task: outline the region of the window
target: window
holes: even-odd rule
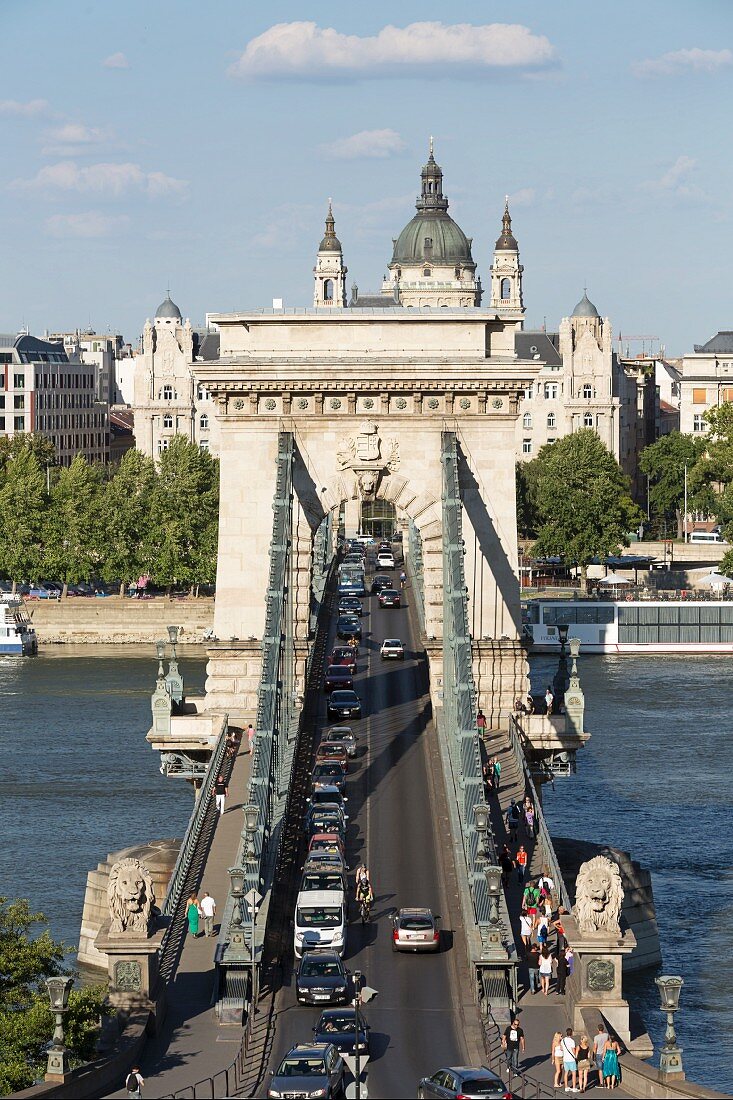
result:
[[[324,283],[324,301],[333,301],[334,293],[334,283],[332,279],[327,279]]]
[[[547,429],[555,429],[556,425],[556,417],[554,413],[550,413],[547,417]]]
[[[532,429],[532,418],[531,413],[528,412],[523,415],[523,429]]]
[[[170,441],[167,439],[158,439],[158,453],[160,454],[168,450]]]
[[[594,419],[592,413],[586,413],[583,417],[583,426],[586,428],[593,428],[594,424]]]
[[[25,430],[25,416],[14,416],[14,430],[21,432]]]
[[[707,392],[706,388],[693,388],[693,404],[698,404],[707,405]]]
[[[0,416],[0,431],[4,431],[5,429],[5,417],[1,415]]]
[[[727,387],[723,387],[720,391],[720,402],[723,403],[733,402],[733,388]]]
[[[557,399],[559,395],[559,383],[555,382],[550,382],[545,384],[545,398],[553,400]]]
[[[170,414],[166,414],[163,418],[163,427],[169,429],[173,427],[173,418]]]
[[[5,407],[5,396],[4,394],[0,394],[0,409],[4,409]]]
[[[206,430],[209,426],[209,419],[207,414],[201,414],[199,424],[201,430]]]
[[[19,410],[23,410],[25,407],[25,400],[24,395],[15,395],[14,398],[14,409]]]
[[[532,398],[532,387],[530,386],[530,387],[525,389],[524,392],[524,400],[528,400]]]
[[[173,387],[170,385],[165,385],[161,391],[161,400],[169,401],[173,399]]]
[[[707,431],[707,424],[704,418],[704,414],[694,414],[693,419],[693,432],[703,432]]]
[[[525,454],[532,454],[532,440],[529,438],[524,438],[522,445],[522,452]]]
[[[197,400],[204,401],[209,399],[209,395],[207,390],[202,384],[198,384],[197,389]]]
[[[209,452],[209,442],[207,441],[201,441],[200,444],[200,450],[203,452]]]
[[[23,389],[25,386],[25,373],[15,373],[13,377],[14,379],[13,384],[14,388],[19,389]]]
[[[507,278],[502,278],[500,285],[500,296],[502,301],[508,301],[511,295],[511,280]]]
[[[424,237],[424,249],[431,249],[433,246],[433,241],[432,237]]]
[[[426,277],[430,277],[431,275],[431,270],[428,266],[423,269],[423,276]]]
[[[594,388],[591,384],[587,383],[582,386],[582,397],[585,399],[591,399],[595,397],[595,392]]]

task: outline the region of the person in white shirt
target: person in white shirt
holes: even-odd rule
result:
[[[563,1055],[564,1081],[564,1091],[575,1093],[579,1091],[577,1085],[577,1068],[576,1053],[577,1045],[573,1035],[573,1029],[568,1027],[565,1035],[562,1039]]]
[[[214,936],[214,919],[216,912],[216,906],[215,899],[205,891],[200,901],[200,907],[204,916],[204,929],[207,936]]]

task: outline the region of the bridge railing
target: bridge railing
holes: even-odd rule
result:
[[[423,634],[425,633],[425,603],[423,550],[422,539],[419,529],[410,517],[408,525],[408,539],[407,554],[412,581],[412,601],[417,612],[420,628]]]

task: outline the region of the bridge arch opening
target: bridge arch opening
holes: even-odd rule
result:
[[[361,501],[360,533],[377,539],[391,539],[397,527],[397,510],[394,504],[387,500],[378,499],[373,501]]]

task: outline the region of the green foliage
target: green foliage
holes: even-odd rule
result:
[[[44,436],[36,433],[18,433],[11,436],[0,436],[0,471],[4,470],[9,459],[15,457],[20,453],[30,451],[34,454],[41,468],[55,464],[55,448],[52,442]]]
[[[538,479],[541,467],[539,454],[536,459],[528,462],[517,462],[516,470],[517,525],[520,536],[524,538],[533,538],[536,534],[539,523],[538,492]]]
[[[582,429],[540,449],[536,461],[536,497],[538,522],[538,536],[533,548],[535,556],[563,556],[567,562],[579,565],[583,574],[594,557],[604,557],[618,553],[622,547],[630,545],[626,533],[637,527],[643,515],[629,495],[629,482],[616,461],[592,429]]]
[[[42,535],[46,511],[45,478],[34,449],[28,446],[16,448],[6,461],[3,479],[0,483],[0,574],[18,580],[33,580],[39,577],[43,560],[42,545]]]
[[[32,911],[25,899],[12,901],[0,896],[0,1094],[4,1095],[28,1086],[45,1071],[46,1047],[53,1033],[54,1023],[44,982],[45,978],[67,972],[63,964],[67,949],[63,943],[52,940],[47,927],[38,928],[46,923],[43,914]],[[102,1005],[107,990],[102,987],[88,987],[71,991],[68,1010],[64,1019],[66,1042],[70,1049],[73,1066],[93,1059],[98,1030],[99,1017],[109,1011]]]
[[[120,581],[124,585],[148,569],[147,553],[143,543],[147,541],[151,522],[151,507],[156,477],[155,465],[152,460],[134,449],[125,454],[110,481],[104,488],[101,500],[102,518],[105,534],[105,545],[101,569],[101,578],[108,582]]]
[[[50,578],[61,581],[65,585],[86,581],[98,573],[107,551],[101,509],[101,467],[89,465],[83,455],[77,453],[69,467],[61,469],[57,482],[52,488],[44,533],[46,573]]]
[[[690,507],[700,507],[701,481],[693,479],[692,471],[705,449],[706,438],[673,431],[644,449],[639,460],[639,469],[649,477],[649,498],[651,515],[656,519],[676,522],[684,508],[684,468],[688,466],[688,503]],[[696,489],[693,493],[693,482]]]

